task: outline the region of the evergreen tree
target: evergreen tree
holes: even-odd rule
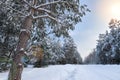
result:
[[[45,65],[49,65],[62,64],[77,64],[82,63],[82,57],[81,59],[80,55],[77,50],[73,40],[72,38],[66,38],[65,42],[64,43],[63,45],[60,41],[61,40],[54,39],[56,38],[52,38],[48,37],[50,38],[46,39],[46,45],[43,49],[43,53],[44,55],[42,60],[39,58],[36,62],[35,60],[37,59],[34,59],[35,64],[33,65],[36,67],[40,67]],[[65,46],[66,44],[66,48]]]
[[[21,80],[21,75],[23,68],[23,63],[21,59],[28,54],[26,54],[26,53],[28,41],[31,36],[31,31],[34,24],[40,21],[41,25],[44,25],[41,27],[49,26],[48,30],[49,29],[57,36],[62,36],[60,35],[68,36],[68,32],[71,28],[73,31],[75,24],[81,21],[81,16],[82,18],[85,14],[85,11],[90,11],[84,7],[86,7],[86,5],[82,6],[79,6],[79,0],[6,0],[3,2],[4,1],[0,1],[0,5],[1,4],[5,5],[6,9],[10,11],[8,14],[10,15],[8,16],[12,18],[10,19],[16,19],[16,22],[19,23],[19,21],[23,21],[19,24],[21,24],[19,38],[18,44],[17,44],[14,57],[13,56],[13,60],[9,75],[9,80]]]
[[[110,23],[109,24],[110,30],[109,34],[107,31],[106,34],[104,34],[100,35],[96,49],[97,52],[95,53],[99,56],[100,60],[100,63],[105,64],[119,64],[120,62],[120,24],[119,26],[120,22],[120,21],[112,19]]]
[[[99,64],[99,58],[97,54],[96,55],[96,50],[95,49],[85,58],[84,63],[85,64]]]
[[[66,38],[64,43],[63,46],[63,50],[65,54],[65,60],[67,64],[77,64],[82,63],[82,59],[78,51],[77,50],[76,46],[72,38],[71,37],[67,37],[69,38]]]
[[[10,66],[9,62],[10,64],[12,57],[13,54],[11,53],[14,53],[14,50],[18,41],[18,38],[20,27],[21,26],[16,24],[14,19],[11,19],[11,17],[9,17],[9,9],[8,11],[2,3],[0,6],[1,7],[0,10],[0,70],[5,70],[9,68]]]

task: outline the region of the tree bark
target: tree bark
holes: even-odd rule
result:
[[[26,55],[25,52],[25,50],[27,46],[27,42],[30,37],[30,31],[32,27],[32,22],[33,20],[32,15],[34,15],[35,10],[32,8],[30,8],[30,12],[31,14],[24,19],[21,30],[19,37],[19,42],[17,46],[16,52],[14,53],[16,53],[13,59],[12,65],[9,72],[8,80],[21,80],[22,70],[23,72],[23,66],[24,68],[22,61],[21,62],[22,57]],[[33,6],[37,4],[37,0],[33,0],[32,4]]]
[[[28,38],[29,40],[30,35],[29,31],[31,30],[32,24],[32,17],[31,16],[27,16],[24,21],[23,24],[19,37],[19,42],[17,46],[16,52],[14,53],[16,53],[13,59],[12,65],[10,69],[8,80],[21,80],[21,76],[23,69],[23,64],[21,60],[21,58],[25,55],[25,51],[27,44]]]

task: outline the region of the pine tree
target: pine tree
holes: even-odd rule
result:
[[[109,34],[107,31],[106,34],[104,34],[99,38],[98,43],[96,49],[97,52],[95,53],[99,56],[100,60],[100,63],[105,64],[119,64],[120,62],[120,48],[119,50],[120,44],[120,25],[119,27],[120,21],[119,20],[115,20],[113,18],[109,24],[110,30]]]
[[[11,17],[9,17],[9,9],[8,11],[2,3],[0,6],[1,7],[0,10],[0,68],[1,70],[5,70],[9,68],[10,66],[11,59],[13,55],[12,53],[14,53],[14,50],[18,41],[18,37],[20,28],[19,29],[20,25],[17,25],[17,22],[16,24],[14,19],[11,19]]]
[[[96,55],[96,50],[95,49],[85,58],[84,63],[85,64],[99,64],[99,58],[97,54]]]
[[[77,64],[82,63],[82,59],[80,55],[77,50],[76,46],[72,38],[71,37],[67,37],[69,38],[66,38],[64,43],[63,46],[63,50],[65,54],[65,60],[67,64]]]
[[[12,17],[19,19],[16,17],[20,17],[20,22],[22,19],[21,29],[20,27],[19,41],[17,45],[15,53],[12,64],[9,75],[9,80],[21,80],[21,74],[23,69],[23,65],[21,60],[23,56],[27,55],[26,52],[27,48],[27,44],[30,37],[31,30],[33,26],[34,22],[38,22],[38,18],[39,20],[43,26],[43,27],[48,26],[49,26],[49,30],[50,28],[54,34],[55,33],[56,36],[60,36],[62,35],[67,36],[68,34],[68,32],[71,28],[73,31],[75,24],[81,21],[81,16],[82,18],[85,14],[85,11],[90,11],[84,7],[86,7],[86,5],[82,6],[79,6],[79,0],[6,0],[5,2],[1,1],[0,2],[0,3],[5,5],[10,11],[10,13],[9,17],[14,18]]]

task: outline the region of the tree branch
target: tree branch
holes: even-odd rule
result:
[[[48,13],[49,14],[51,14],[55,16],[56,14],[49,10],[43,8],[39,8],[35,10],[40,11],[44,11]]]
[[[33,7],[25,0],[22,1],[25,2],[28,6]]]
[[[1,4],[5,5],[6,8],[10,8],[11,10],[15,11],[20,14],[24,16],[26,15],[22,12],[11,7],[10,5],[6,4],[5,3],[6,0],[3,1],[5,2],[0,1],[0,5],[3,5]]]
[[[49,2],[47,3],[41,4],[35,7],[35,8],[39,8],[45,6],[53,4],[62,3],[68,3],[65,1],[58,0],[58,1]]]
[[[10,6],[7,5],[7,7],[13,10],[14,11],[15,11],[20,14],[24,16],[26,16],[24,13],[15,9]]]
[[[59,20],[49,15],[42,15],[40,16],[33,16],[33,19],[45,18],[49,18],[59,23],[60,23]]]

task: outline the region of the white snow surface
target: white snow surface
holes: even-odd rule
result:
[[[30,68],[25,68],[22,75],[22,80],[120,80],[120,65],[72,65],[66,64],[68,65],[60,65],[50,66],[42,68],[34,68],[28,67]],[[0,73],[0,80],[7,80],[7,78],[8,72],[3,72],[5,73]]]

